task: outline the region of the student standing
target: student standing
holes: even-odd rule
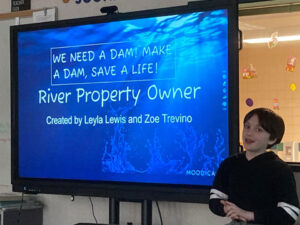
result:
[[[221,163],[215,178],[210,194],[210,199],[209,206],[212,212],[220,216],[225,216],[232,219],[231,224],[251,224],[274,225],[293,225],[299,216],[299,206],[294,176],[288,164],[280,159],[276,154],[271,151],[265,151],[274,145],[280,143],[284,133],[285,126],[282,118],[269,109],[263,108],[258,108],[249,112],[244,119],[244,126],[242,135],[244,147],[246,151],[228,158]]]

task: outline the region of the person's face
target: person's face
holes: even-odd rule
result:
[[[266,131],[260,126],[258,117],[257,115],[253,115],[244,125],[242,136],[243,136],[243,143],[246,150],[255,153],[255,152],[259,153],[265,151],[267,147],[269,144],[273,144],[276,140],[270,140],[270,134]]]

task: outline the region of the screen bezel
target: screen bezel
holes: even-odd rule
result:
[[[90,17],[35,24],[31,24],[16,26],[12,26],[10,31],[11,37],[11,135],[12,139],[11,148],[11,178],[13,191],[18,192],[60,194],[73,195],[112,197],[123,199],[142,200],[140,199],[192,202],[208,202],[209,190],[210,186],[200,186],[161,184],[132,183],[122,182],[97,182],[73,180],[49,179],[21,178],[18,173],[18,116],[18,53],[17,44],[18,32],[73,26],[79,25],[135,19],[186,13],[200,11],[207,11],[219,9],[228,9],[228,15],[228,91],[229,89],[228,98],[229,105],[228,109],[229,133],[229,156],[239,151],[239,128],[238,123],[239,119],[238,108],[238,40],[237,5],[226,1],[194,2],[186,6],[180,6],[176,7],[117,14],[104,16]]]

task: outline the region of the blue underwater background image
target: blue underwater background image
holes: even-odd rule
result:
[[[201,185],[211,185],[216,171],[221,161],[228,156],[228,23],[226,10],[212,11],[85,25],[20,32],[18,36],[19,134],[19,173],[21,177],[72,179],[98,181],[117,181],[151,183]]]

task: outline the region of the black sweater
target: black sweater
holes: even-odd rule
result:
[[[232,202],[242,209],[254,212],[254,221],[248,223],[257,223],[267,225],[290,225],[294,223],[298,216],[299,212],[299,207],[295,181],[293,174],[288,165],[272,152],[266,152],[256,157],[249,161],[246,158],[245,151],[227,159],[222,162],[217,172],[210,194],[210,200],[209,205],[212,212],[220,216],[225,216],[223,206],[219,201],[223,199]]]

